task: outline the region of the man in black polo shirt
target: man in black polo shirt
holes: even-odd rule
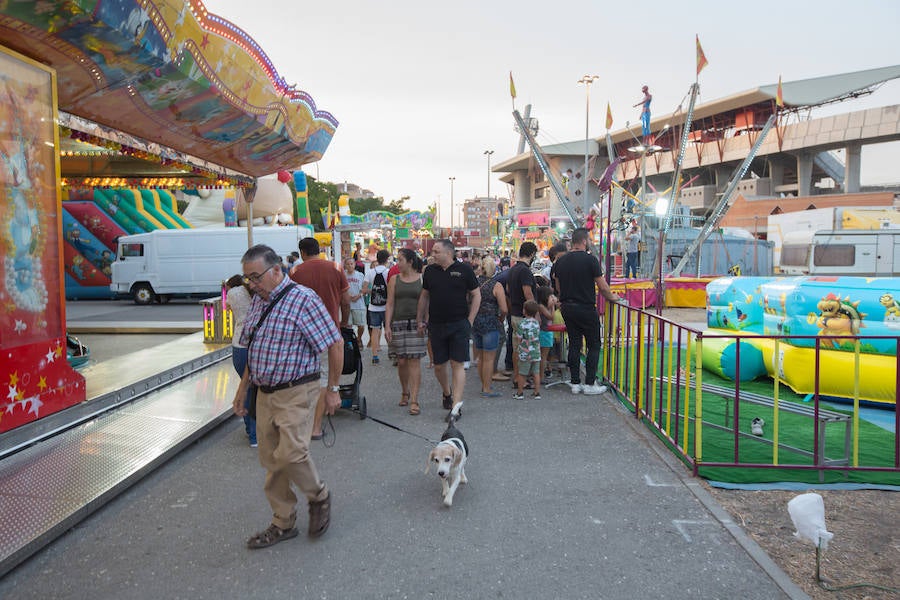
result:
[[[417,319],[420,332],[427,326],[432,349],[435,374],[441,386],[443,395],[443,408],[450,409],[461,401],[465,382],[464,363],[469,360],[469,342],[471,335],[471,327],[480,305],[480,289],[473,270],[468,264],[454,260],[454,246],[450,240],[437,240],[432,247],[433,264],[426,268],[423,275],[423,288],[418,302]],[[452,386],[445,365],[448,359],[451,367]]]
[[[619,297],[613,294],[603,276],[598,259],[586,252],[590,232],[584,228],[576,228],[572,235],[570,251],[558,259],[552,269],[561,304],[561,313],[566,325],[569,343],[568,362],[572,392],[589,395],[602,394],[607,388],[595,383],[600,351],[600,325],[596,302],[595,283],[604,298],[611,302],[619,302]],[[585,384],[581,385],[580,368],[580,358],[583,338],[587,347],[585,366]]]
[[[524,319],[523,307],[525,302],[534,299],[533,291],[535,286],[534,277],[531,270],[531,265],[537,253],[537,246],[531,242],[524,242],[519,249],[517,262],[510,269],[506,285],[507,297],[510,309],[511,327],[512,332],[517,331],[519,323]],[[512,347],[507,350],[512,352],[513,364],[513,372],[517,374],[518,362],[518,352],[519,341],[513,333],[512,340]]]

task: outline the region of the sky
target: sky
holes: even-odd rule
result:
[[[488,174],[488,149],[492,166],[514,156],[517,150],[508,77],[513,73],[520,112],[528,102],[540,124],[538,142],[544,145],[585,139],[585,121],[591,138],[605,135],[606,102],[610,102],[615,130],[639,121],[640,86],[647,84],[653,96],[653,115],[672,113],[684,99],[695,76],[695,33],[710,64],[700,74],[700,102],[711,101],[763,85],[855,71],[900,64],[900,46],[896,41],[900,4],[894,0],[721,2],[700,0],[625,2],[573,0],[560,4],[527,0],[456,0],[452,2],[337,0],[322,2],[270,0],[204,0],[208,11],[231,21],[258,42],[284,79],[313,96],[318,109],[330,112],[341,122],[322,160],[302,168],[323,181],[355,183],[390,201],[409,195],[406,207],[419,210],[440,201],[442,220],[449,221],[450,187],[458,212],[464,199],[487,195],[510,197],[499,173]],[[862,184],[900,182],[900,142],[863,149]],[[900,103],[900,82],[894,80],[867,97],[815,111],[813,117]],[[599,75],[588,96],[578,80],[584,75]]]

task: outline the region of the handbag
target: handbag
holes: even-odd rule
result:
[[[257,323],[250,335],[247,346],[248,350],[248,371],[249,369],[249,352],[257,331],[279,300],[291,289],[296,286],[292,283],[286,286],[283,290],[276,295],[266,308]],[[248,416],[255,420],[257,411],[257,404],[258,386],[251,384],[250,396],[248,406]]]

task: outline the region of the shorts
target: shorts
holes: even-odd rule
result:
[[[540,340],[540,348],[552,348],[554,344],[554,332],[541,330],[539,338]]]
[[[366,309],[352,309],[350,317],[350,326],[366,326],[369,324],[367,322]]]
[[[467,318],[450,323],[436,323],[430,322],[428,327],[433,357],[433,363],[438,366],[450,360],[461,363],[469,361],[469,345],[471,326]]]
[[[369,310],[368,315],[369,319],[368,326],[374,328],[382,328],[384,323],[385,317],[385,311],[377,311]]]
[[[483,333],[480,333],[473,331],[472,336],[475,349],[486,351],[496,351],[499,346],[500,332],[496,330]]]
[[[519,324],[524,320],[525,316],[510,316],[511,329],[514,336],[515,336],[518,329]]]
[[[407,358],[418,359],[424,356],[427,352],[427,338],[424,332],[420,333],[417,329],[417,323],[415,319],[392,321],[391,328],[391,340],[388,346],[388,355],[390,359],[399,358]]]
[[[536,375],[540,373],[540,361],[530,362],[525,362],[520,359],[518,363],[518,373],[523,376]]]

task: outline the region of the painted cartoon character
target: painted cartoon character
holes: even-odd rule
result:
[[[885,293],[880,297],[879,302],[885,308],[884,325],[891,329],[900,329],[900,302],[894,299],[891,293]]]
[[[74,277],[79,280],[84,280],[85,276],[84,271],[82,266],[84,262],[84,257],[75,255],[73,258],[71,267]]]
[[[816,322],[817,326],[821,329],[819,335],[823,336],[850,335],[858,335],[861,327],[864,314],[858,311],[859,301],[851,304],[849,296],[843,299],[833,293],[829,293],[816,305],[820,313]],[[837,348],[843,343],[852,342],[852,338],[825,340],[822,344]]]

